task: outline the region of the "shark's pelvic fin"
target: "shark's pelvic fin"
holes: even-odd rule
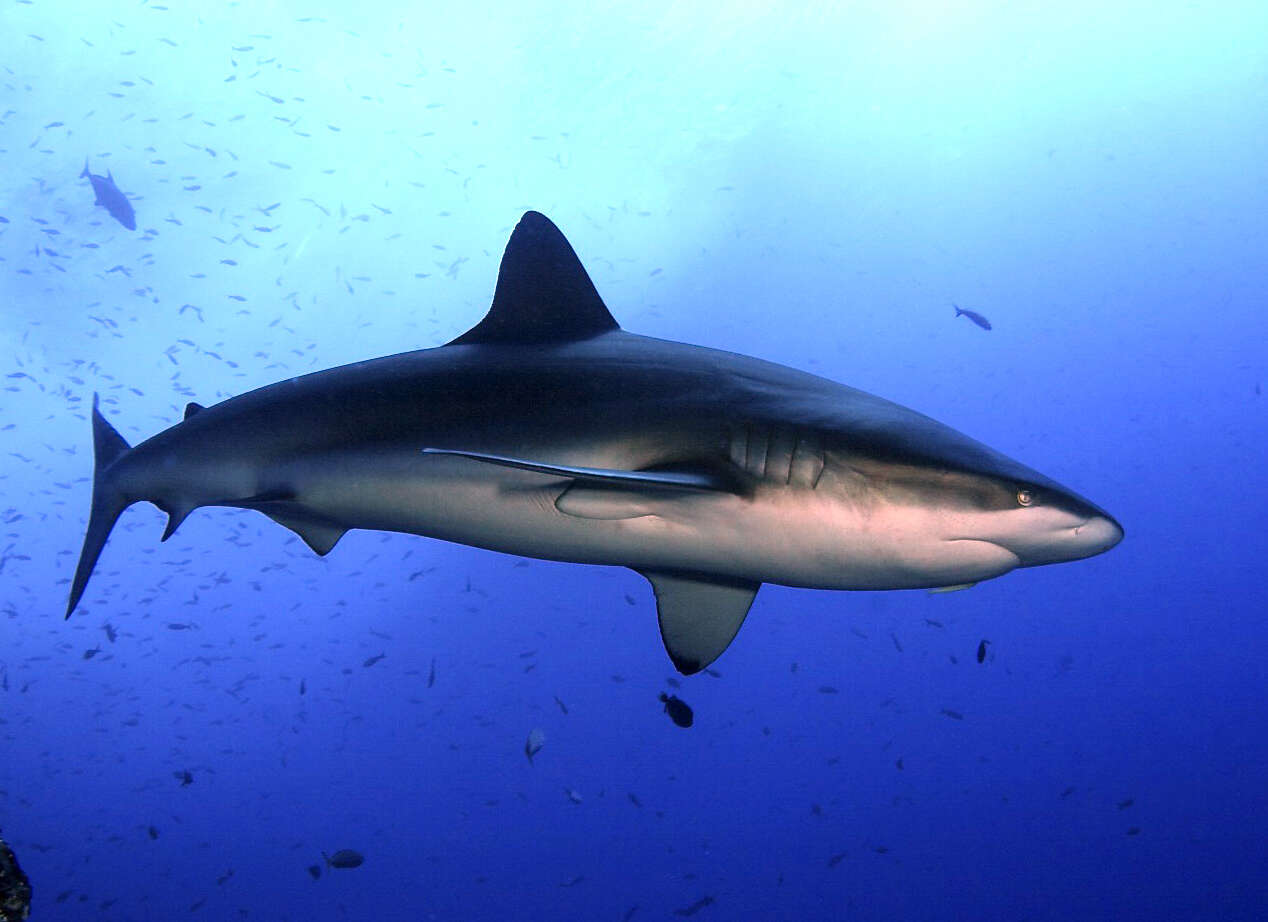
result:
[[[480,452],[426,447],[421,450],[427,454],[457,456],[497,465],[599,484],[679,490],[717,491],[734,492],[737,486],[731,481],[709,471],[655,470],[622,470],[550,464]]]
[[[657,601],[659,622],[664,646],[678,671],[689,676],[707,667],[722,654],[737,634],[760,587],[760,583],[662,571],[639,571],[651,582]]]
[[[94,393],[92,411],[92,422],[94,445],[94,476],[89,520],[79,560],[73,580],[66,615],[67,619],[78,603],[111,531],[121,513],[133,502],[122,494],[111,475],[111,467],[132,448],[99,411],[99,396]]]
[[[301,517],[288,515],[282,512],[275,512],[261,509],[272,520],[287,528],[299,536],[310,549],[319,556],[326,556],[344,535],[347,529],[331,524]]]
[[[502,259],[492,304],[486,316],[475,326],[448,345],[545,343],[583,340],[620,328],[602,300],[572,247],[556,226],[542,214],[530,211],[525,213],[512,233]]]

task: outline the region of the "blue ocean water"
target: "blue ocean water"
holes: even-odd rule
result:
[[[1266,904],[1265,529],[1268,8],[1259,3],[1038,3],[680,4],[148,3],[5,2],[0,9],[0,333],[5,361],[0,472],[0,831],[33,882],[35,920],[318,919],[1259,919]],[[671,680],[648,584],[632,571],[526,560],[413,536],[353,531],[324,559],[255,511],[201,508],[163,545],[164,515],[144,503],[124,513],[75,617],[62,619],[91,499],[91,397],[133,444],[178,422],[188,401],[209,405],[284,377],[450,340],[484,316],[508,234],[527,208],[548,214],[568,237],[617,320],[629,331],[749,354],[842,381],[926,413],[1065,483],[1113,513],[1127,530],[1119,548],[1085,561],[1019,571],[959,593],[843,593],[764,586],[738,639],[708,673]],[[84,160],[130,198],[135,231],[95,204]],[[675,726],[657,697],[674,692],[695,710],[691,729]],[[322,858],[346,848],[365,856],[360,868],[330,868]],[[953,302],[990,318],[989,332],[954,314]],[[533,729],[545,738],[531,762],[523,750]]]

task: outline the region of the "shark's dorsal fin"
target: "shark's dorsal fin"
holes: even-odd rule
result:
[[[484,318],[475,326],[448,345],[546,343],[584,340],[619,327],[602,300],[572,247],[556,226],[542,214],[530,210],[524,214],[511,235],[502,259],[492,305]]]
[[[743,580],[664,571],[642,570],[641,574],[651,582],[657,601],[659,622],[665,648],[678,671],[689,676],[707,667],[725,651],[738,632],[760,587],[760,583]]]
[[[196,414],[204,410],[206,408],[196,402],[188,402],[185,408],[183,419],[187,420]]]

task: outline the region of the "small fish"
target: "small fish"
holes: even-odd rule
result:
[[[963,714],[955,710],[944,708],[940,710],[942,714],[954,720],[963,720]]]
[[[103,651],[99,646],[94,648],[88,649],[83,652],[83,659],[87,660],[91,659]]]
[[[542,748],[546,740],[546,734],[539,728],[534,728],[529,732],[524,749],[526,756],[531,763],[534,757]]]
[[[193,782],[193,778],[192,773],[187,770],[173,772],[173,776],[179,780],[182,787],[190,786]]]
[[[566,715],[569,713],[568,709],[564,702],[557,696],[552,696],[554,700],[559,707],[562,713]]]
[[[435,657],[432,657],[430,665],[430,669],[427,681],[427,687],[430,688],[434,686],[436,678],[436,662]]]
[[[976,661],[980,664],[984,663],[987,652],[987,646],[990,642],[984,638],[980,642],[976,652]]]
[[[583,801],[583,797],[577,790],[570,788],[565,788],[565,793],[570,802],[574,804],[581,804]]]
[[[929,595],[950,593],[970,589],[977,585],[976,581],[932,588],[926,591]]]
[[[1124,810],[1130,807],[1134,804],[1134,798],[1129,798],[1124,800],[1117,803],[1117,808],[1120,810]]]
[[[104,177],[90,172],[87,159],[79,178],[88,178],[96,196],[94,204],[106,208],[109,214],[128,230],[136,230],[135,212],[131,203],[123,192],[117,187],[110,171]]]
[[[333,855],[328,855],[324,852],[321,852],[327,867],[343,869],[357,868],[363,864],[364,858],[362,854],[354,850],[348,849],[337,850]]]
[[[306,680],[302,678],[299,685],[299,693],[301,696],[306,694]]]
[[[109,642],[114,643],[117,637],[117,631],[108,623],[104,623],[103,629],[108,638]]]
[[[715,903],[714,897],[706,895],[690,905],[686,907],[674,910],[675,916],[689,917],[694,915],[702,909]]]
[[[152,840],[156,840],[159,836],[159,832],[155,826],[149,825],[147,828],[148,837]]]
[[[386,653],[380,653],[382,654],[375,655],[368,658],[362,663],[363,667],[370,667],[374,665],[385,657]]]
[[[958,308],[958,305],[953,304],[956,317],[962,316],[966,316],[976,325],[985,330],[991,330],[992,326],[989,320],[980,313],[970,310]]]
[[[314,880],[320,879],[321,875],[321,867],[315,864],[308,866],[307,871]]]
[[[666,694],[662,692],[659,697],[660,701],[664,703],[664,710],[676,725],[683,728],[688,728],[693,725],[694,717],[692,709],[683,701],[676,696]]]

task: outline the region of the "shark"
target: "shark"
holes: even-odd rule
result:
[[[516,224],[502,258],[491,307],[473,328],[445,344],[289,378],[206,407],[191,402],[180,422],[132,447],[105,418],[94,394],[91,419],[95,457],[90,514],[65,616],[75,611],[118,516],[132,504],[147,500],[168,515],[163,541],[198,507],[223,506],[258,511],[298,535],[317,555],[327,555],[350,528],[408,533],[531,558],[632,568],[652,584],[662,641],[676,670],[690,675],[712,664],[737,636],[762,583],[826,590],[955,589],[1024,568],[1088,558],[1116,546],[1124,530],[1109,513],[1053,480],[932,418],[852,387],[758,358],[635,334],[620,328],[566,237],[546,216],[530,210]]]

